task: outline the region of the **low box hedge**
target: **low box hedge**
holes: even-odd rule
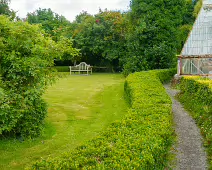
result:
[[[162,76],[168,74],[174,74],[173,70],[154,71],[142,72],[132,74],[127,77],[124,88],[125,88],[126,98],[128,99],[130,106],[128,113],[122,120],[113,123],[97,137],[78,147],[71,152],[68,152],[57,158],[50,158],[34,163],[31,169],[108,169],[164,169],[167,165],[167,155],[174,140],[174,133],[172,119],[172,103],[163,86],[161,80],[164,82],[171,78],[171,76]]]
[[[192,117],[193,117],[200,128],[201,133],[204,138],[204,145],[207,149],[209,165],[211,167],[208,169],[212,169],[212,80],[209,79],[196,76],[188,76],[186,77],[182,77],[180,83],[181,81],[180,86],[181,92],[178,97],[181,102],[184,106],[190,113]]]

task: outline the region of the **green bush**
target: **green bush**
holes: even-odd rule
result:
[[[179,96],[179,100],[183,103],[185,107],[191,114],[200,128],[202,136],[204,137],[204,146],[207,148],[208,156],[210,167],[212,170],[212,117],[212,80],[206,79],[208,78],[203,78],[195,76],[196,77],[183,77],[181,80],[180,86],[181,92]]]
[[[78,50],[72,48],[72,42],[67,39],[61,37],[60,41],[56,42],[46,35],[39,25],[31,25],[26,22],[19,21],[15,22],[9,20],[7,17],[0,15],[0,74],[1,78],[0,87],[0,137],[17,136],[27,138],[32,138],[37,136],[42,132],[44,120],[47,113],[47,106],[43,100],[42,96],[48,84],[52,83],[54,79],[53,69],[51,69],[54,64],[54,59],[61,59],[65,53],[74,56],[78,54]]]
[[[167,70],[163,71],[154,71],[135,73],[128,76],[125,83],[126,98],[129,99],[131,108],[130,108],[128,113],[123,120],[112,123],[110,126],[97,137],[72,151],[64,154],[58,158],[51,158],[37,162],[30,169],[164,169],[167,165],[167,155],[173,142],[173,136],[174,132],[172,126],[172,103],[163,86],[158,76],[159,75],[163,77],[163,81],[165,81],[165,77],[161,74],[171,74],[172,71]]]
[[[51,70],[47,68],[53,65],[54,48],[56,44],[49,38],[45,37],[43,32],[38,25],[34,26],[24,22],[13,22],[4,16],[0,16],[0,57],[1,55],[0,64],[0,72],[2,79],[0,87],[2,88],[4,93],[1,97],[0,106],[0,137],[10,135],[30,138],[39,135],[42,129],[43,122],[47,112],[47,108],[42,98],[42,96],[47,84],[51,82],[52,78]]]

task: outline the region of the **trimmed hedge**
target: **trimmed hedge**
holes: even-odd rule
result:
[[[212,168],[212,80],[206,78],[202,78],[197,76],[192,76],[187,77],[183,77],[180,84],[181,94],[179,94],[179,100],[183,103],[185,107],[190,113],[200,128],[202,136],[204,137],[204,145],[207,149],[208,157],[210,168],[211,170]]]
[[[69,66],[54,66],[55,69],[59,72],[70,72]]]
[[[174,68],[172,69],[167,70],[169,71],[165,70],[161,70],[157,71],[158,70],[152,70],[155,71],[158,77],[162,83],[166,83],[170,81],[173,77],[173,75],[175,75],[177,71],[178,70]]]
[[[160,80],[166,81],[171,77],[167,76],[162,76],[167,74],[169,75],[173,74],[173,70],[164,70],[160,71],[154,71],[135,73],[128,76],[125,83],[125,87],[126,97],[130,103],[131,108],[130,108],[128,113],[123,120],[112,123],[110,126],[97,137],[72,151],[64,154],[58,158],[51,158],[37,162],[30,169],[108,169],[164,169],[167,165],[167,155],[174,140],[174,131],[172,127],[172,103],[163,86]]]

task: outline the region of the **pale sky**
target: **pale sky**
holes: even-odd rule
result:
[[[65,16],[68,20],[72,21],[74,20],[76,15],[80,14],[80,12],[85,11],[86,11],[90,14],[94,14],[98,13],[100,7],[103,10],[107,8],[109,10],[118,10],[125,11],[129,9],[130,1],[131,0],[11,0],[10,8],[17,12],[17,15],[22,18],[26,17],[27,13],[29,12],[33,12],[39,8],[51,8],[52,11],[61,15]]]

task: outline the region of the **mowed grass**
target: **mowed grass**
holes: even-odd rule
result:
[[[17,169],[21,169],[42,158],[60,156],[63,152],[70,151],[79,145],[92,138],[99,133],[111,123],[122,118],[128,109],[123,96],[124,90],[123,86],[124,82],[124,78],[119,74],[94,74],[90,76],[69,76],[67,72],[67,76],[58,80],[53,86],[49,87],[44,97],[49,105],[48,116],[46,119],[46,128],[43,136],[36,139],[27,141],[13,140],[0,140],[0,170]]]

